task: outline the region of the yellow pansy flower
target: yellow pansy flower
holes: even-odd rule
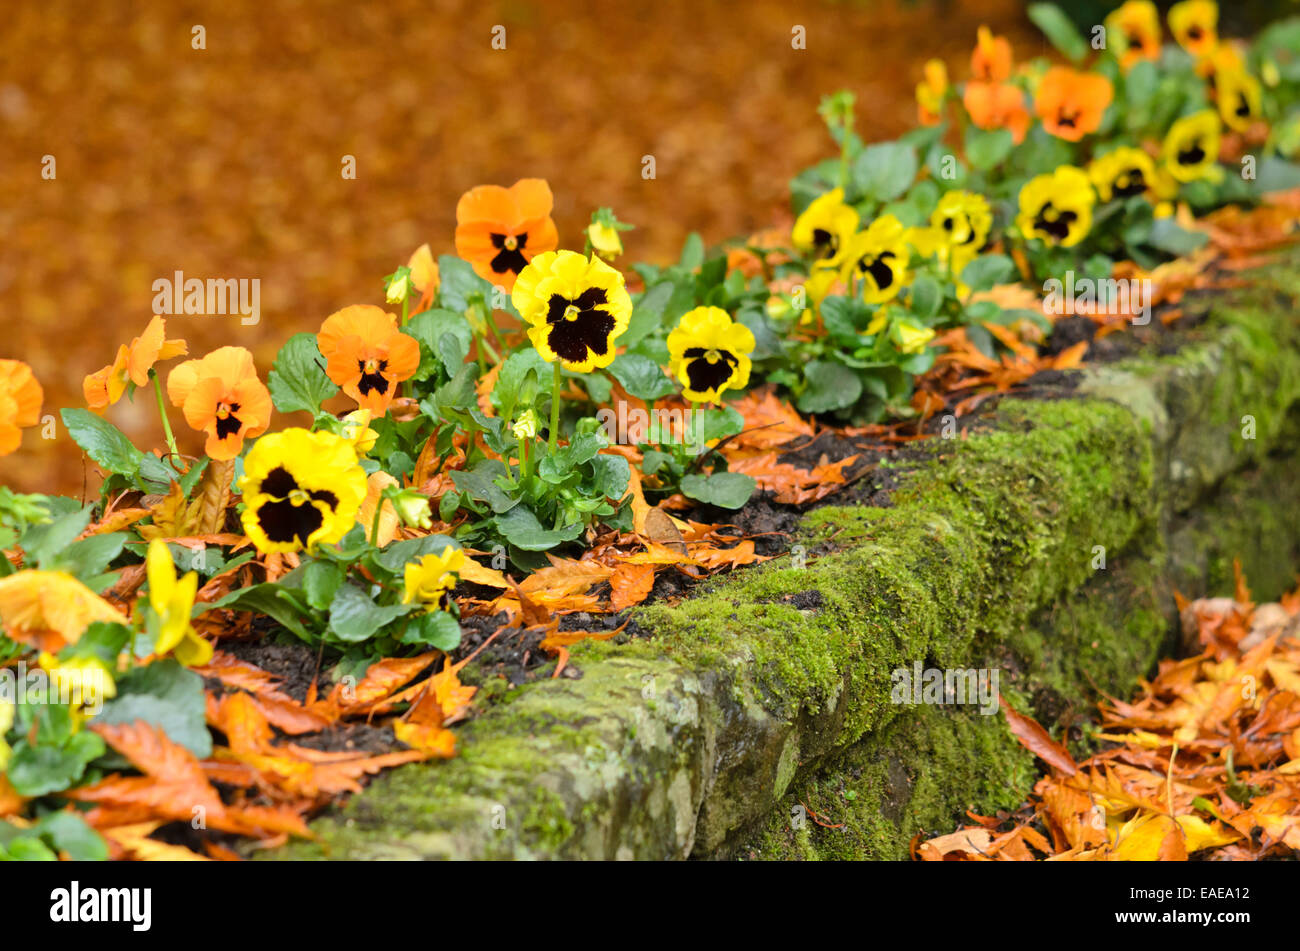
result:
[[[670,374],[682,384],[684,397],[695,402],[716,402],[726,389],[740,389],[748,384],[751,367],[750,356],[757,342],[748,327],[734,320],[721,308],[705,306],[696,308],[686,313],[667,339],[670,358]]]
[[[1019,213],[1016,220],[1017,226],[1026,239],[1037,238],[1048,244],[1066,247],[1074,246],[1084,239],[1091,227],[1095,194],[1087,173],[1075,166],[1060,166],[1051,173],[1036,176],[1023,186],[1019,194]]]
[[[417,562],[407,563],[404,572],[404,588],[402,603],[424,603],[430,611],[445,609],[448,605],[449,593],[456,583],[460,572],[465,568],[466,556],[461,549],[448,545],[440,554],[427,554]]]
[[[601,259],[567,251],[546,251],[533,258],[516,278],[511,300],[527,324],[528,336],[540,355],[549,363],[559,362],[571,372],[585,372],[609,366],[615,358],[615,340],[627,329],[632,310],[623,275]]]
[[[1206,109],[1174,121],[1164,141],[1162,152],[1165,166],[1172,177],[1182,183],[1216,177],[1216,166],[1221,144],[1221,126],[1219,116],[1212,110]]]
[[[192,571],[179,578],[170,550],[159,538],[154,538],[150,543],[146,559],[146,571],[148,583],[148,602],[158,620],[158,630],[153,652],[160,656],[170,653],[184,666],[202,666],[212,658],[213,646],[198,635],[191,624],[191,615],[197,590],[198,574]]]
[[[352,528],[367,490],[367,479],[350,441],[326,431],[312,432],[299,428],[293,428],[261,438],[245,458],[244,474],[239,483],[245,506],[242,516],[244,531],[262,553],[289,552],[339,541]]]
[[[819,262],[836,262],[842,249],[857,230],[860,216],[855,209],[844,203],[844,191],[839,187],[820,196],[811,203],[797,219],[791,233],[791,240],[797,250]]]

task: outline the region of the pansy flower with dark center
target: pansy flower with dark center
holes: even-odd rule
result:
[[[803,254],[813,259],[814,265],[837,263],[841,250],[857,229],[859,222],[859,213],[852,207],[844,203],[844,189],[837,188],[823,194],[811,202],[796,220],[791,236],[793,246]]]
[[[1158,11],[1152,0],[1128,0],[1104,19],[1106,36],[1117,54],[1122,68],[1127,70],[1141,60],[1158,60],[1161,49],[1161,30]]]
[[[670,361],[670,375],[681,383],[684,397],[695,402],[718,402],[723,391],[743,389],[748,383],[752,365],[750,356],[755,346],[755,337],[746,326],[733,320],[726,311],[716,307],[706,306],[696,308],[686,313],[667,339]]]
[[[258,436],[268,428],[272,411],[272,402],[268,389],[258,378],[252,354],[246,348],[227,346],[218,349],[199,359],[188,360],[175,367],[168,376],[167,389],[169,400],[182,411],[188,424],[194,429],[206,434],[205,452],[211,459],[219,461],[234,459],[241,451],[244,439]]]
[[[1035,110],[1048,132],[1067,141],[1077,142],[1085,135],[1098,129],[1105,111],[1113,99],[1113,87],[1109,79],[1099,74],[1083,72],[1062,66],[1049,68],[1039,84],[1035,99]]]
[[[1152,195],[1157,184],[1157,171],[1153,159],[1143,150],[1131,147],[1120,146],[1094,159],[1088,166],[1088,174],[1101,200],[1125,199],[1139,195]]]
[[[906,279],[909,254],[906,239],[906,230],[899,219],[890,213],[879,217],[866,229],[853,237],[845,249],[840,277],[847,286],[858,289],[867,303],[881,304],[898,296]]]
[[[1037,176],[1023,186],[1019,195],[1019,213],[1015,222],[1025,239],[1037,238],[1050,245],[1068,247],[1078,244],[1087,234],[1091,227],[1095,194],[1086,171],[1072,166],[1060,166],[1054,172]]]
[[[953,190],[942,194],[930,218],[930,225],[941,230],[950,244],[966,247],[973,251],[978,251],[986,241],[992,226],[992,212],[987,199],[977,193],[964,190]]]
[[[239,486],[244,505],[242,520],[245,532],[261,553],[292,552],[338,541],[354,526],[368,482],[349,441],[326,431],[312,432],[296,427],[261,438],[247,454]]]
[[[615,340],[628,328],[632,307],[622,273],[595,256],[590,257],[571,251],[549,251],[534,257],[515,282],[511,300],[527,324],[529,339],[546,362],[560,362],[564,368],[574,372],[586,372],[608,366],[615,358]]]
[[[1213,110],[1205,109],[1174,122],[1165,138],[1162,150],[1165,166],[1174,179],[1184,183],[1214,177],[1221,141],[1221,125],[1219,117]]]
[[[401,332],[395,316],[373,305],[354,305],[334,313],[324,321],[317,335],[318,348],[327,362],[326,369],[328,377],[375,417],[383,416],[396,395],[398,384],[412,376],[418,368],[420,357],[419,343],[413,338]]]
[[[1262,91],[1260,82],[1242,68],[1218,71],[1215,75],[1215,93],[1219,114],[1224,124],[1237,131],[1244,132],[1261,117]]]
[[[1213,53],[1218,44],[1217,26],[1218,22],[1218,5],[1210,0],[1184,0],[1170,7],[1168,18],[1170,30],[1178,44],[1194,57],[1202,57]]]
[[[558,243],[557,229],[551,217],[553,198],[549,185],[542,179],[522,179],[509,188],[493,185],[478,186],[465,193],[458,202],[455,241],[457,254],[472,265],[479,276],[508,290],[512,289],[516,279],[535,255],[555,249]]]

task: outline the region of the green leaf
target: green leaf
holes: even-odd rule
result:
[[[1006,129],[982,130],[972,125],[967,129],[965,139],[965,157],[972,167],[981,171],[988,171],[1005,161],[1012,149],[1014,142],[1012,133]]]
[[[375,555],[373,560],[383,569],[393,574],[401,574],[406,564],[418,561],[428,554],[440,554],[448,547],[457,548],[461,547],[452,539],[442,534],[433,534],[394,542]]]
[[[640,399],[653,401],[675,392],[675,386],[662,370],[659,365],[647,357],[631,353],[626,353],[618,355],[607,369],[628,393]]]
[[[222,608],[253,612],[268,615],[304,641],[313,642],[313,635],[303,623],[303,619],[308,613],[303,606],[298,604],[286,588],[277,583],[262,583],[237,590],[214,602],[202,605],[204,611]]]
[[[538,475],[544,480],[553,484],[560,484],[576,467],[593,459],[607,444],[603,431],[595,433],[577,433],[569,444],[543,457],[538,467]]]
[[[403,331],[421,343],[422,353],[436,359],[449,377],[456,375],[472,347],[473,333],[463,314],[445,309],[430,309],[410,318]],[[458,344],[459,358],[456,349],[445,346],[442,338],[449,333]]]
[[[28,562],[34,562],[41,568],[51,567],[56,563],[60,555],[87,527],[92,513],[91,507],[87,506],[57,517],[51,521],[29,527],[22,537],[21,542]]]
[[[72,861],[107,861],[109,854],[107,845],[102,837],[86,823],[84,819],[75,812],[58,811],[47,814],[28,831],[50,841],[57,851],[66,853]]]
[[[521,503],[508,511],[497,515],[496,520],[498,529],[510,544],[524,551],[545,551],[553,548],[562,543],[574,540],[582,533],[582,525],[577,523],[565,526],[561,529],[549,530],[544,529],[531,510]]]
[[[323,611],[329,608],[336,593],[345,580],[345,573],[343,568],[333,562],[316,559],[308,562],[304,567],[301,582],[303,592],[308,604],[314,609]]]
[[[594,491],[610,499],[620,499],[626,492],[630,476],[630,467],[627,459],[623,456],[602,454],[594,457],[590,462],[593,473],[592,483]]]
[[[976,258],[963,269],[960,282],[967,285],[975,292],[987,290],[1000,283],[1006,283],[1016,272],[1015,264],[1010,257],[1000,254],[986,254]]]
[[[664,281],[648,288],[634,305],[628,328],[618,340],[620,344],[630,347],[648,335],[663,328],[663,322],[666,307],[673,294],[674,286],[671,282]]]
[[[1184,256],[1202,247],[1208,240],[1208,235],[1202,232],[1187,230],[1178,225],[1173,217],[1156,218],[1152,223],[1146,242],[1159,250],[1174,256]]]
[[[1258,165],[1255,185],[1260,191],[1267,192],[1287,190],[1300,187],[1300,165],[1274,156],[1262,158]]]
[[[140,719],[162,729],[169,739],[185,747],[201,759],[211,756],[212,742],[205,720],[205,700],[202,678],[168,657],[143,667],[135,667],[118,680],[116,697],[107,702],[95,722],[126,725]]]
[[[743,415],[730,406],[717,409],[695,410],[687,434],[692,440],[705,444],[737,434],[743,430],[745,421]]]
[[[88,410],[72,408],[61,410],[61,417],[71,437],[94,462],[109,472],[119,474],[134,479],[140,468],[142,454],[119,429]]]
[[[26,738],[15,744],[8,766],[7,776],[12,787],[21,796],[33,798],[66,789],[82,778],[89,763],[105,753],[106,746],[98,735],[88,731],[82,731],[67,738],[62,743],[30,745]]]
[[[1081,62],[1087,54],[1089,47],[1072,22],[1060,8],[1052,3],[1035,3],[1029,5],[1026,12],[1030,19],[1045,35],[1051,44],[1072,62],[1077,63]]]
[[[866,147],[853,163],[852,175],[854,182],[865,197],[878,202],[887,202],[896,199],[909,189],[915,180],[918,169],[918,158],[915,148],[898,142],[885,142]]]
[[[512,419],[518,415],[516,408],[521,410],[531,405],[540,387],[541,381],[546,380],[549,386],[552,369],[534,348],[528,347],[512,354],[503,362],[490,396],[493,405],[507,417]]]
[[[315,333],[298,333],[289,338],[280,350],[268,377],[268,387],[276,410],[285,413],[299,411],[318,412],[323,401],[336,393],[339,389],[327,376],[324,369],[324,360],[318,348]]]
[[[115,532],[106,534],[93,535],[73,543],[63,550],[54,561],[52,567],[69,572],[83,581],[105,571],[110,563],[121,551],[128,537],[126,533]]]
[[[912,311],[915,315],[923,319],[931,318],[937,313],[942,301],[942,291],[937,281],[932,276],[921,274],[915,278],[911,287],[909,303]]]
[[[477,275],[470,263],[451,255],[441,255],[438,259],[440,281],[439,292],[439,301],[446,308],[461,314],[469,308],[471,298],[477,295],[483,297],[484,301],[489,301],[492,290],[492,284]]]
[[[377,605],[369,595],[351,583],[339,587],[330,608],[330,631],[345,642],[356,643],[372,638],[394,620],[420,607],[414,604]]]
[[[746,503],[756,488],[756,482],[751,476],[741,473],[721,472],[708,475],[693,474],[683,477],[680,484],[683,494],[698,501],[728,509],[738,509]]]
[[[861,396],[862,382],[854,371],[835,361],[814,360],[804,366],[804,374],[807,385],[796,401],[799,409],[807,413],[824,412],[852,405]]]
[[[692,271],[702,266],[704,259],[704,248],[702,240],[699,234],[695,232],[691,232],[686,239],[679,259],[678,266]]]
[[[459,623],[452,615],[444,611],[425,612],[412,619],[403,632],[399,639],[402,643],[424,645],[444,651],[454,650],[460,644],[462,633]]]

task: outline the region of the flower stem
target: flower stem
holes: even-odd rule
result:
[[[531,476],[531,471],[529,447],[532,442],[532,437],[526,437],[519,440],[520,456],[520,485],[526,485]]]
[[[149,375],[152,380],[167,445],[170,453],[175,459],[179,459],[179,453],[169,421],[158,375],[154,370],[150,368]]]
[[[371,546],[376,548],[380,547],[378,541],[382,511],[385,498],[382,492],[378,497],[374,516],[372,522],[369,541]]]
[[[846,120],[841,129],[841,148],[840,165],[838,179],[838,188],[847,189],[849,177],[849,154],[851,121]]]
[[[553,381],[549,431],[548,436],[548,449],[551,454],[556,451],[559,425],[560,396],[562,385],[562,367],[558,357],[553,365]]]

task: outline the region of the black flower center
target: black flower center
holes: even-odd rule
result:
[[[615,325],[615,317],[599,307],[608,303],[605,289],[592,286],[572,300],[555,293],[551,296],[548,303],[547,323],[550,327],[547,344],[565,362],[580,363],[588,359],[588,351],[597,355],[606,355]]]
[[[1239,101],[1234,113],[1241,118],[1249,118],[1251,115],[1251,108],[1248,100],[1244,94],[1239,97]]]
[[[835,235],[825,229],[818,228],[813,230],[813,245],[816,256],[822,259],[833,258],[838,252],[838,240]]]
[[[878,290],[884,291],[893,285],[895,275],[888,262],[895,257],[894,252],[886,251],[875,257],[862,257],[858,263],[858,269],[861,274],[870,276]]]
[[[306,544],[310,535],[320,527],[323,521],[323,514],[314,502],[322,503],[332,509],[338,506],[337,495],[327,490],[302,490],[293,475],[281,465],[275,468],[262,481],[259,491],[273,497],[257,509],[257,520],[267,537],[273,542]]]
[[[686,349],[683,355],[686,360],[686,372],[692,390],[696,392],[704,392],[718,388],[724,384],[732,377],[739,362],[737,357],[729,351],[716,349],[710,350],[700,347]]]
[[[1065,127],[1076,128],[1081,111],[1062,107],[1058,114],[1058,125]]]
[[[522,252],[526,246],[528,235],[524,233],[517,235],[511,235],[492,233],[490,237],[493,246],[499,250],[490,263],[492,269],[496,274],[512,273],[519,274],[528,263]]]
[[[1114,195],[1121,197],[1130,197],[1143,193],[1146,189],[1146,185],[1143,172],[1139,169],[1125,169],[1114,181]]]
[[[365,396],[372,392],[377,392],[382,395],[386,393],[390,385],[388,380],[382,375],[387,368],[389,361],[381,359],[373,360],[358,360],[358,369],[362,372],[358,387],[360,395]]]
[[[240,411],[240,403],[220,403],[217,408],[215,429],[218,439],[224,439],[239,433],[242,425],[236,414]]]
[[[1200,138],[1194,140],[1185,148],[1177,150],[1177,159],[1180,165],[1195,165],[1199,164],[1205,160],[1207,154],[1201,145]]]
[[[1078,217],[1074,211],[1057,211],[1049,201],[1040,211],[1034,222],[1035,229],[1049,235],[1056,240],[1061,241],[1068,237],[1071,223],[1075,222]]]

